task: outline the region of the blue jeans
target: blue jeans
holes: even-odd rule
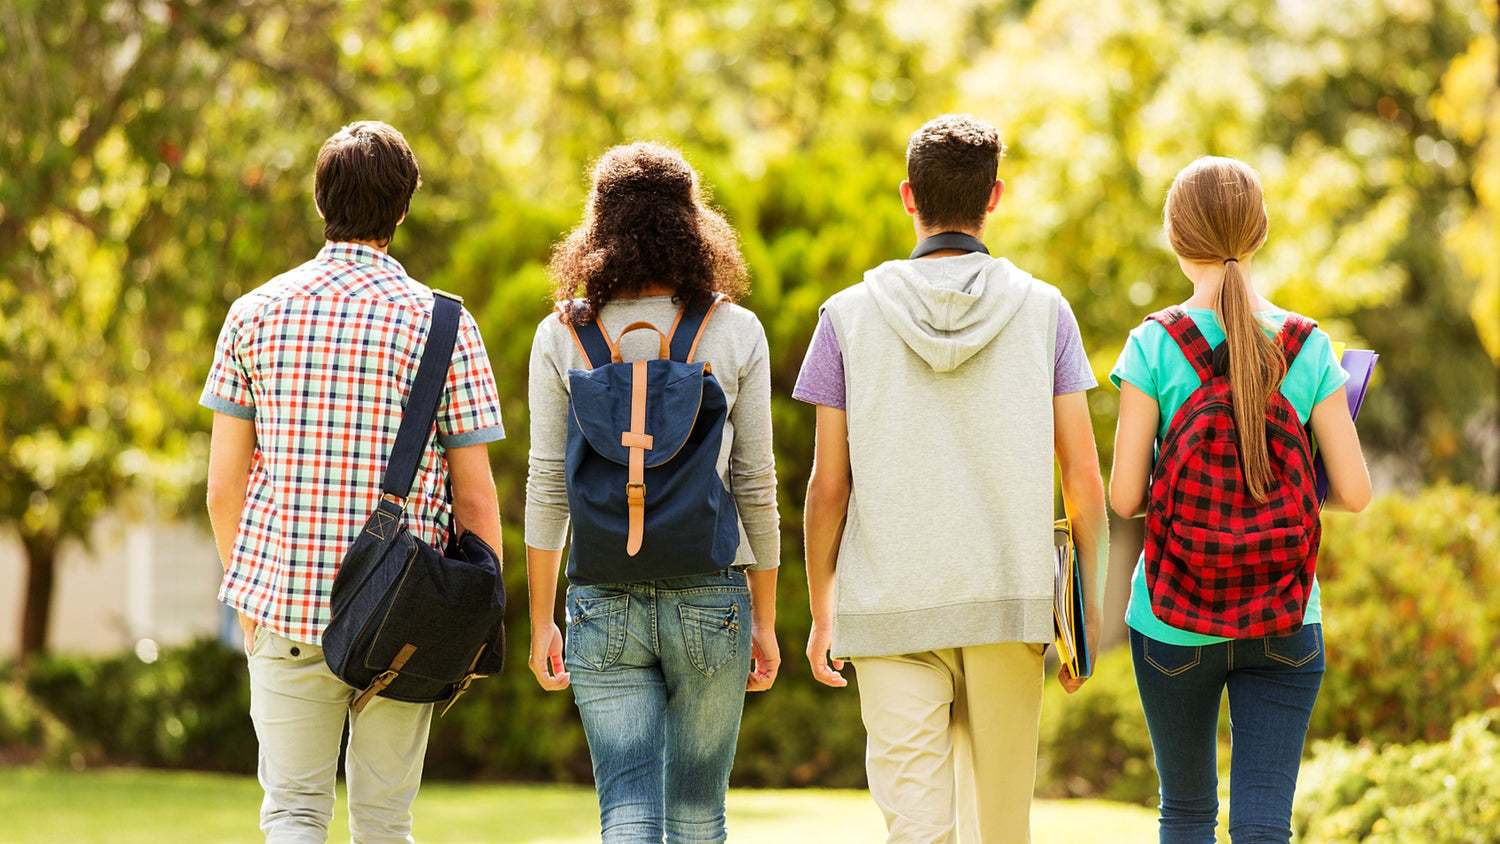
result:
[[[603,842],[725,842],[724,807],[751,660],[751,603],[745,572],[731,568],[723,573],[623,584],[570,586],[566,597],[568,628],[564,658],[590,749],[599,801]]]
[[[1173,646],[1130,631],[1135,673],[1153,746],[1160,783],[1160,843],[1165,844],[1200,844],[1214,841],[1218,809],[1217,760],[1217,729],[1222,695],[1228,690],[1232,745],[1229,832],[1233,844],[1288,843],[1292,802],[1308,726],[1325,667],[1321,624],[1309,624],[1293,635],[1244,639],[1199,646]]]

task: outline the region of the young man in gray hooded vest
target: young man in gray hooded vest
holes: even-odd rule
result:
[[[1081,557],[1090,646],[1097,646],[1107,548],[1104,495],[1085,391],[1096,386],[1071,309],[1058,290],[988,252],[979,238],[1005,187],[996,177],[1003,148],[995,127],[968,115],[943,115],[922,126],[910,139],[900,195],[919,242],[910,259],[885,262],[825,303],[793,396],[817,405],[816,453],[805,506],[806,555],[813,621],[807,652],[816,679],[833,687],[847,684],[839,672],[847,658],[857,667],[871,793],[887,818],[888,842],[1027,842],[1043,681],[1043,647],[1053,639],[1053,503],[1056,466]],[[1059,677],[1070,692],[1083,683],[1063,670]]]

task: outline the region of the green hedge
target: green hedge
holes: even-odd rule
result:
[[[8,668],[0,685],[0,747],[17,756],[30,755],[72,764],[109,763],[253,773],[256,765],[256,743],[248,712],[249,688],[243,656],[213,640],[205,640],[183,648],[166,650],[151,664],[129,654],[110,658],[59,657],[38,659],[25,669]]]
[[[1494,844],[1500,841],[1500,742],[1500,708],[1466,717],[1453,726],[1450,739],[1443,743],[1417,743],[1376,749],[1372,743],[1322,742],[1315,749],[1313,759],[1302,767],[1292,824],[1302,844],[1406,844],[1410,842],[1462,842],[1466,844]]]
[[[1311,728],[1312,736],[1397,742],[1442,740],[1460,717],[1500,704],[1495,680],[1500,674],[1500,589],[1500,498],[1459,487],[1439,486],[1412,497],[1383,496],[1361,515],[1327,515],[1318,569],[1323,591],[1327,669]]]

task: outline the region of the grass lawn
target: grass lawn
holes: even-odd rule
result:
[[[0,842],[7,844],[254,844],[263,840],[255,824],[261,792],[253,778],[194,773],[115,769],[80,773],[20,767],[0,769]],[[591,789],[569,786],[430,783],[423,787],[415,808],[415,837],[424,844],[581,844],[598,841],[596,801]],[[884,830],[880,814],[865,792],[816,790],[733,790],[728,799],[730,841],[740,844],[802,844],[806,842],[881,842]],[[1032,812],[1033,844],[1090,844],[1101,841],[1145,844],[1156,840],[1155,812],[1141,807],[1090,801],[1037,801]],[[347,841],[347,819],[341,805],[333,822],[331,841]]]

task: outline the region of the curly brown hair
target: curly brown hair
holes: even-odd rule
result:
[[[735,301],[748,291],[748,274],[735,231],[721,214],[706,205],[697,174],[678,150],[658,143],[641,142],[609,148],[595,164],[583,221],[553,251],[549,267],[556,302],[582,301],[564,310],[564,321],[584,323],[592,320],[613,298],[634,296],[657,286],[672,289],[674,302],[689,304],[704,302],[716,291]]]

